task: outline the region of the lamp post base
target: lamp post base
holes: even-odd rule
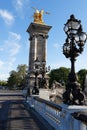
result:
[[[63,94],[63,99],[64,103],[71,105],[81,105],[85,104],[84,100],[85,102],[85,97],[83,92],[81,91],[79,83],[77,81],[75,82],[69,82],[66,87],[66,90]]]
[[[39,91],[37,87],[35,85],[32,91],[32,94],[37,95],[39,94]]]

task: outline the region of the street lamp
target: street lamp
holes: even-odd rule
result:
[[[66,90],[63,95],[64,102],[68,104],[83,104],[84,100],[84,95],[80,89],[80,85],[77,81],[77,77],[75,73],[75,61],[77,56],[82,53],[84,46],[85,43],[87,39],[87,36],[85,32],[83,32],[82,25],[81,26],[81,21],[76,19],[75,19],[74,15],[71,15],[64,27],[64,30],[67,36],[66,41],[63,46],[63,54],[64,54],[66,58],[70,58],[71,64],[71,72],[69,73],[68,82],[66,86]]]
[[[44,78],[46,71],[46,61],[44,59],[41,63],[41,66],[40,71],[42,75],[42,78]]]
[[[41,62],[40,73],[42,75],[42,79],[41,77],[39,84],[40,82],[40,88],[47,88],[47,80],[45,76],[45,75],[49,70],[50,72],[50,67],[49,65],[47,69],[46,65],[46,61],[44,60]]]
[[[38,77],[40,69],[40,62],[38,58],[38,56],[34,62],[34,68],[35,66],[34,70],[35,78],[34,87],[32,91],[32,94],[39,94],[38,79]]]

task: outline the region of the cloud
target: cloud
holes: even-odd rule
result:
[[[21,35],[13,32],[9,32],[9,36],[8,40],[5,41],[5,45],[4,48],[8,55],[12,57],[13,56],[15,56],[19,51],[21,46],[20,46],[19,42],[21,39]],[[8,52],[8,50],[9,50],[9,51]]]
[[[10,52],[10,56],[14,56],[19,52],[20,46],[19,44],[15,43],[14,42],[13,46],[9,46],[11,47]],[[15,49],[14,50],[14,48],[15,48]]]
[[[22,10],[23,6],[23,4],[24,0],[15,0],[15,6],[16,10]]]
[[[7,77],[9,77],[9,74],[5,73],[4,74],[0,74],[0,80],[4,80],[2,79],[7,80]]]
[[[21,45],[20,47],[20,45],[21,35],[13,32],[9,32],[9,36],[7,40],[5,40],[3,45],[1,47],[1,52],[5,52],[5,55],[6,53],[8,57],[12,57],[16,55],[17,55],[17,54],[20,50]]]
[[[9,73],[12,69],[13,71],[13,66],[16,61],[16,57],[9,57],[6,63],[4,64],[7,64],[8,67],[7,70]]]
[[[13,32],[9,32],[10,36],[11,39],[17,41],[19,41],[21,39],[21,35]]]
[[[24,14],[29,7],[30,0],[13,0],[13,5],[19,16],[23,18],[24,16]]]
[[[9,42],[8,39],[6,42],[5,40],[5,45],[6,45],[5,50],[6,52],[4,53],[8,53],[6,54],[10,56],[10,57],[14,56],[19,52],[20,46],[17,42],[11,41],[13,42]]]
[[[0,51],[3,51],[3,49],[4,48],[0,47]]]
[[[56,42],[53,46],[55,47],[53,48],[57,48],[55,49],[59,48],[59,46]]]
[[[54,43],[53,46],[55,49],[58,49],[62,47],[62,45],[57,43]]]
[[[0,9],[0,16],[4,21],[7,25],[12,25],[12,24],[14,21],[14,17],[11,13],[6,10],[4,10]]]
[[[0,69],[1,69],[4,63],[3,61],[0,61]]]
[[[4,41],[2,45],[0,46],[1,50],[0,53],[1,57],[0,62],[0,79],[6,79],[8,77],[9,73],[15,66],[14,65],[16,61],[18,53],[20,52],[21,45],[20,44],[21,39],[21,35],[13,32],[9,32],[9,34],[8,39]]]

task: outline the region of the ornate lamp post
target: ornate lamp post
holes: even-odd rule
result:
[[[38,81],[38,77],[37,76],[39,75],[40,67],[40,61],[38,60],[38,56],[34,62],[35,67],[34,71],[35,77],[35,80],[34,87],[32,91],[32,94],[39,94],[39,90]]]
[[[41,62],[40,73],[42,76],[40,83],[40,87],[43,88],[47,88],[46,79],[45,75],[49,70],[50,72],[50,67],[49,65],[47,69],[46,65],[46,61],[44,60]]]
[[[46,71],[46,66],[45,68],[46,64],[46,61],[44,59],[41,63],[41,66],[40,71],[42,75],[42,78],[44,78]]]
[[[77,77],[75,73],[75,61],[77,56],[83,52],[83,48],[87,38],[87,36],[85,32],[84,33],[82,28],[81,21],[76,19],[75,19],[74,15],[71,15],[64,27],[64,30],[67,36],[66,41],[63,46],[63,54],[64,54],[66,58],[70,58],[71,64],[71,71],[68,78],[68,82],[66,86],[66,90],[64,94],[63,93],[64,102],[68,104],[83,104],[84,100],[84,95],[81,91],[80,89],[80,85],[77,81]]]

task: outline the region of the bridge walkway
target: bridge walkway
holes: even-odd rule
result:
[[[37,117],[32,111],[31,109],[27,109],[25,105],[24,104],[24,99],[22,95],[21,94],[7,93],[1,94],[0,92],[0,130],[53,130],[53,128],[47,124],[47,122],[42,119],[41,118],[39,115],[37,119]]]

